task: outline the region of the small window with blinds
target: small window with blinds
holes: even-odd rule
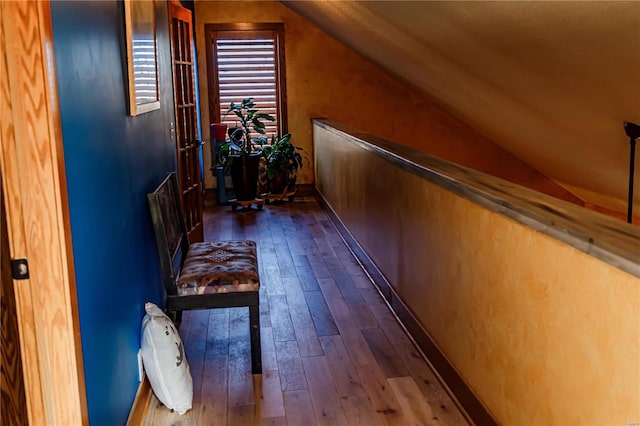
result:
[[[274,122],[265,122],[265,133],[270,141],[272,134],[281,136],[287,133],[284,57],[284,24],[208,24],[205,29],[208,36],[207,55],[210,80],[215,84],[209,86],[210,112],[210,122],[222,122],[231,127],[236,126],[235,116],[231,114],[225,115],[231,102],[239,103],[246,98],[253,98],[257,109],[274,117]]]

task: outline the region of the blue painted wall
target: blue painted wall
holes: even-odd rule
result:
[[[124,13],[122,1],[51,1],[51,9],[66,170],[84,366],[90,423],[94,425],[125,425],[138,385],[137,358],[144,301],[164,303],[157,256],[145,194],[154,190],[168,171],[176,168],[175,147],[169,125],[174,119],[167,11],[165,1],[156,1],[156,11],[161,109],[135,117],[127,116],[127,78],[125,70]]]

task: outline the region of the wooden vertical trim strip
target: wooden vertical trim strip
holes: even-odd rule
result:
[[[144,425],[148,413],[152,395],[152,391],[149,380],[145,377],[140,384],[133,403],[126,425],[127,426],[140,426]]]
[[[4,52],[0,57],[0,170],[3,177],[2,182],[5,199],[7,226],[10,235],[9,242],[11,257],[25,256],[27,252],[25,234],[22,219],[23,201],[20,195],[20,178],[18,165],[16,136],[13,122],[15,114],[13,105],[7,58],[10,52],[5,34],[11,31],[4,23],[13,19],[13,11],[8,10],[10,5],[6,3],[0,3],[0,52]],[[34,318],[29,296],[30,292],[30,281],[23,281],[15,290],[17,320],[19,324],[19,335],[24,378],[28,423],[33,424],[44,423],[45,419],[44,404],[41,388]],[[11,285],[16,284],[14,279]]]
[[[50,2],[30,1],[13,2],[0,2],[0,23],[2,54],[0,58],[0,166],[3,176],[11,256],[28,258],[31,278],[15,282],[17,309],[29,424],[88,424],[71,243],[61,131],[57,94],[50,10]]]

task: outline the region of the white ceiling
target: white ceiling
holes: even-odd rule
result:
[[[640,123],[640,1],[382,1],[362,2],[340,1],[282,1],[289,7],[356,51],[422,90],[446,109],[506,149],[586,201],[626,213],[629,165],[629,141],[623,130],[623,120]],[[636,182],[634,210],[640,214],[640,177]]]

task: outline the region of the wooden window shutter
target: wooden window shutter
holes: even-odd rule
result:
[[[230,103],[235,102],[240,103],[244,98],[252,97],[258,109],[262,112],[270,114],[276,118],[276,122],[265,122],[266,126],[265,132],[268,139],[273,134],[279,135],[283,131],[281,125],[281,113],[279,106],[281,102],[278,87],[278,77],[279,69],[277,35],[275,31],[265,30],[256,30],[252,31],[217,31],[215,45],[220,110],[218,119],[232,127],[236,126],[235,115],[229,114],[223,121],[222,119]]]

